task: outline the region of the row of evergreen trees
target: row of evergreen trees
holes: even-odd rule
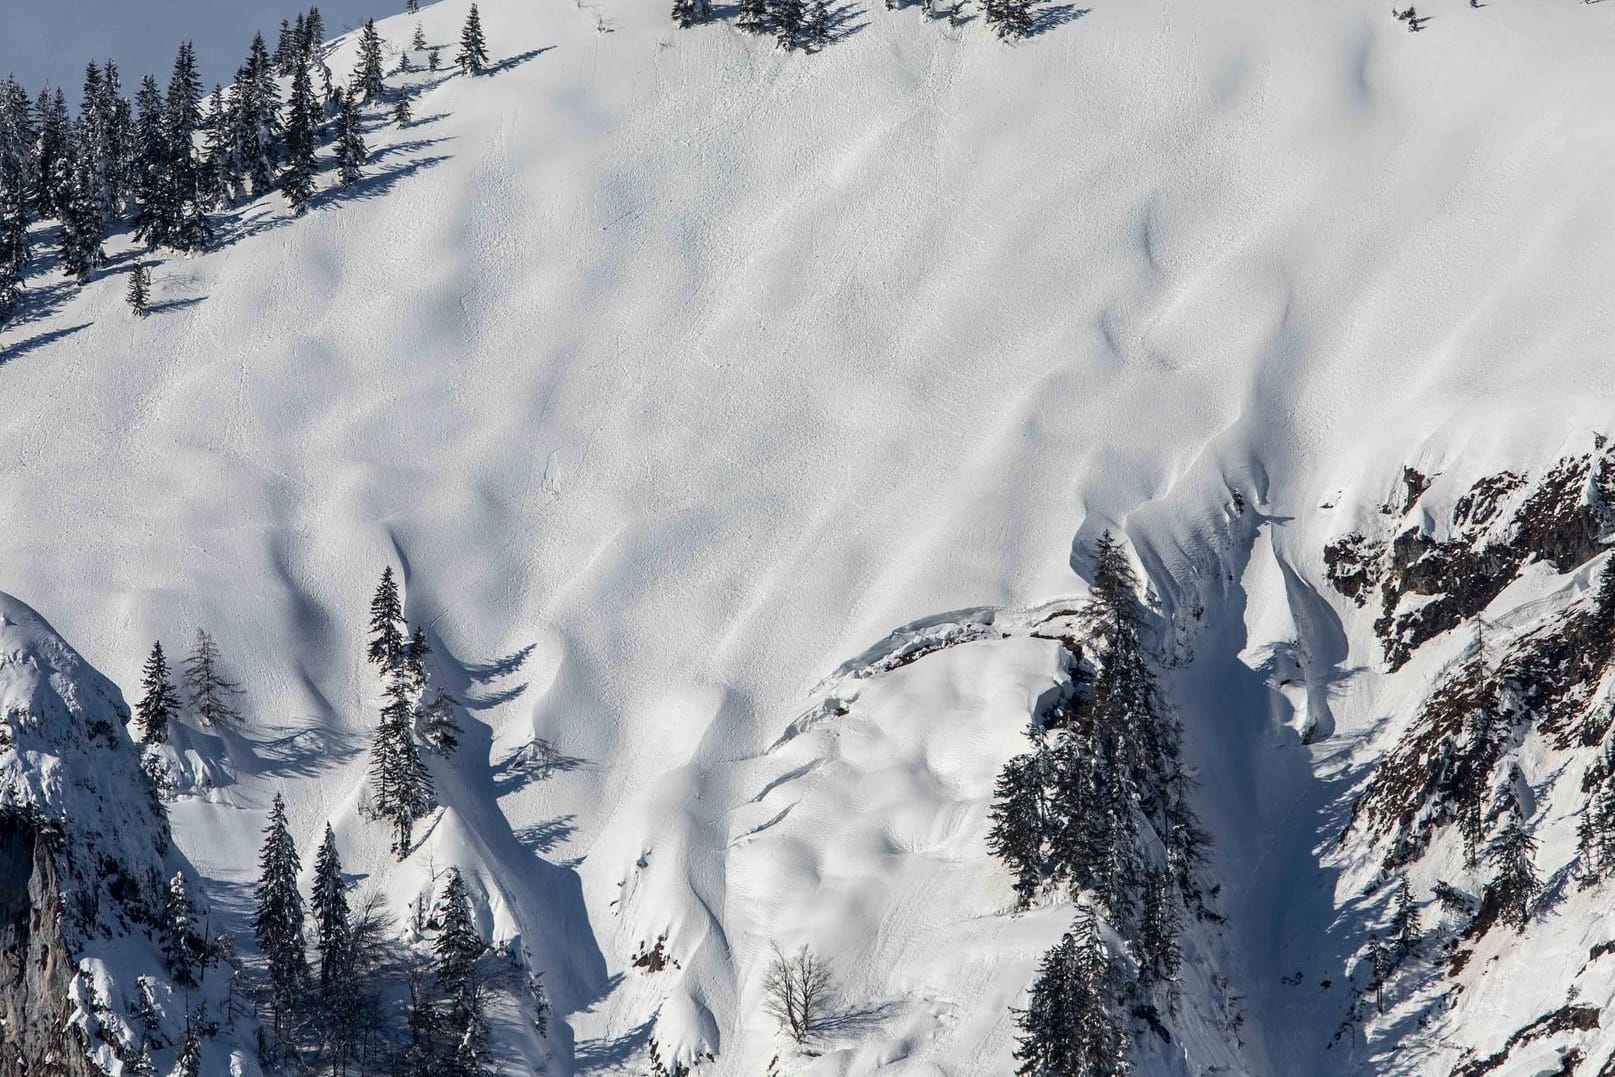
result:
[[[1171,1005],[1176,997],[1182,925],[1189,911],[1207,915],[1196,879],[1207,841],[1190,804],[1192,781],[1180,757],[1181,729],[1161,695],[1143,641],[1145,614],[1138,597],[1139,581],[1123,548],[1107,531],[1098,541],[1088,614],[1097,673],[1041,727],[1030,728],[1031,750],[1008,761],[996,785],[988,846],[1012,871],[1018,907],[1027,908],[1051,888],[1063,889],[1079,907],[1073,930],[1044,958],[1027,1010],[1019,1014],[1023,1035],[1018,1057],[1024,1077],[1097,1077],[1128,1072],[1131,1040],[1122,1013]],[[1132,955],[1130,974],[1110,953],[1098,929],[1101,917]]]
[[[188,253],[205,250],[214,239],[214,215],[245,200],[280,191],[293,211],[301,214],[316,194],[322,149],[329,145],[338,186],[358,184],[367,157],[361,109],[384,98],[383,43],[372,19],[361,32],[358,61],[346,88],[335,84],[325,56],[323,20],[315,7],[292,23],[284,22],[273,54],[258,34],[230,84],[204,95],[193,46],[180,45],[165,94],[150,75],[139,84],[133,103],[125,96],[116,63],[88,64],[77,116],[72,116],[61,88],[31,97],[12,77],[0,82],[0,326],[17,312],[32,256],[31,227],[38,222],[58,221],[56,240],[62,268],[81,284],[106,261],[104,242],[123,227],[148,247]],[[472,4],[461,37],[457,66],[473,76],[488,69],[488,53],[479,13]],[[404,126],[412,120],[407,91],[396,93],[393,120]],[[130,296],[131,307],[144,314],[148,281]],[[418,25],[411,50],[427,46]],[[410,50],[404,50],[399,68],[410,70]],[[430,66],[437,67],[436,49],[429,53]]]
[[[788,51],[818,52],[834,40],[838,16],[826,0],[739,0],[736,24],[741,29],[756,33],[772,33],[779,47]],[[1037,27],[1033,0],[982,0],[983,21],[1002,39],[1020,39],[1033,35]],[[673,0],[671,15],[676,25],[686,28],[711,21],[714,16],[711,0]],[[954,25],[963,25],[963,0],[956,0],[949,16]],[[937,14],[933,0],[921,0],[921,8],[929,17]],[[886,0],[887,9],[894,10],[904,5],[908,0]]]

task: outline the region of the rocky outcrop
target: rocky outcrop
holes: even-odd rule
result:
[[[53,847],[61,842],[60,831],[28,811],[0,811],[0,1045],[0,1077],[28,1077],[45,1073],[65,1077],[90,1077],[100,1071],[88,1060],[83,1033],[72,1021],[74,1009],[69,1000],[75,965],[63,935],[64,908]]]

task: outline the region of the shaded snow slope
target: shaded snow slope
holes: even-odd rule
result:
[[[815,57],[787,56],[725,24],[675,32],[658,7],[487,0],[482,10],[499,70],[483,80],[416,75],[415,127],[375,129],[366,186],[293,222],[273,198],[224,223],[220,250],[155,266],[155,314],[129,320],[116,272],[82,289],[35,279],[29,319],[0,333],[0,584],[50,612],[97,664],[131,685],[149,641],[209,628],[247,689],[254,747],[222,794],[174,805],[178,840],[222,884],[247,882],[270,794],[285,787],[304,852],[333,817],[348,857],[402,908],[450,860],[475,874],[484,929],[527,945],[561,1019],[546,1045],[562,1071],[628,1066],[649,1038],[718,1054],[715,1072],[756,1073],[777,1046],[754,1004],[769,941],[825,945],[870,1004],[900,1008],[825,1071],[994,1072],[1010,1047],[1004,1007],[1059,920],[1007,919],[978,844],[985,785],[1042,685],[1042,644],[1017,643],[974,665],[950,651],[891,674],[837,725],[778,746],[828,674],[898,627],[960,608],[1029,606],[1079,592],[1072,538],[1119,526],[1139,553],[1171,626],[1176,691],[1214,832],[1253,1072],[1354,1072],[1328,1044],[1340,1006],[1299,1000],[1277,978],[1346,964],[1354,947],[1332,935],[1340,868],[1318,863],[1351,784],[1315,770],[1320,751],[1384,716],[1371,626],[1324,590],[1323,545],[1396,492],[1400,468],[1536,469],[1615,415],[1608,361],[1615,245],[1608,209],[1611,14],[1598,5],[1431,3],[1416,36],[1378,3],[1109,2],[1020,46],[869,4],[847,38]],[[475,724],[444,815],[408,866],[391,868],[380,828],[357,811],[378,692],[360,651],[369,591],[384,563],[403,568],[408,616],[425,624]],[[1005,961],[962,981],[928,949],[942,931]],[[683,969],[649,978],[629,963],[664,930]],[[453,41],[465,9],[444,1],[420,16],[433,42]],[[391,48],[408,40],[413,17],[383,23]],[[929,894],[942,863],[958,893]]]

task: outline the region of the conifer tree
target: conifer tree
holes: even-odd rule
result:
[[[463,74],[475,76],[484,72],[489,61],[484,34],[477,5],[472,3],[460,37],[460,49],[455,62]]]
[[[400,861],[407,855],[411,844],[414,822],[432,810],[434,796],[430,776],[415,744],[411,728],[414,708],[408,674],[400,667],[394,667],[389,679],[388,699],[371,753],[371,775],[374,808],[377,814],[391,823],[394,831],[393,851]]]
[[[417,714],[417,724],[423,746],[428,750],[440,756],[452,755],[457,749],[462,730],[453,711],[458,702],[440,687],[429,702],[420,707]]]
[[[126,293],[126,301],[136,317],[145,317],[149,311],[150,269],[145,263],[139,263],[129,273],[129,283]]]
[[[398,587],[391,566],[385,566],[372,602],[370,624],[371,637],[367,654],[368,661],[382,666],[384,672],[397,667],[404,658],[404,642],[402,631],[404,624]]]
[[[358,58],[352,75],[350,96],[357,94],[363,103],[370,103],[380,98],[384,92],[384,83],[382,43],[373,19],[367,19],[360,36]]]
[[[224,675],[218,648],[210,634],[199,627],[196,631],[191,651],[186,660],[185,680],[193,712],[202,725],[210,727],[237,727],[242,721],[241,713],[234,700],[242,694],[239,686]]]
[[[831,26],[828,6],[825,0],[809,0],[803,31],[805,46],[809,52],[818,52],[831,43]]]
[[[136,147],[133,116],[130,102],[123,96],[119,68],[110,58],[102,68],[102,110],[105,117],[105,169],[111,203],[109,212],[114,215],[127,209],[132,196],[133,166]]]
[[[1001,771],[994,789],[994,800],[990,813],[992,824],[988,839],[989,849],[1006,864],[1015,877],[1014,889],[1018,908],[1027,909],[1043,884],[1050,824],[1045,803],[1045,789],[1049,778],[1048,751],[1042,735],[1036,729],[1027,729],[1027,735],[1033,742],[1034,750],[1011,759]]]
[[[412,108],[410,103],[411,95],[407,92],[400,92],[394,107],[393,118],[396,125],[401,129],[409,126],[413,120]]]
[[[428,50],[428,68],[431,72],[439,70],[441,65],[440,56],[440,52],[438,48],[434,47]]]
[[[195,136],[201,125],[202,90],[194,50],[188,41],[181,45],[176,59],[165,105],[164,141],[168,150],[169,175],[163,189],[164,201],[159,211],[164,233],[161,241],[181,251],[192,252],[203,250],[211,239],[212,229],[202,188],[200,164],[195,145]]]
[[[314,96],[308,65],[299,61],[295,67],[291,92],[285,117],[285,164],[280,177],[280,187],[294,213],[301,214],[314,193],[314,179],[317,169],[315,158],[318,136],[319,106]]]
[[[1169,871],[1151,871],[1143,889],[1143,909],[1139,948],[1140,979],[1147,985],[1165,986],[1169,994],[1174,991],[1181,966],[1181,951],[1179,940],[1182,930],[1180,898],[1173,892],[1174,885]]]
[[[322,16],[317,6],[311,6],[303,22],[301,38],[301,54],[306,61],[312,64],[321,60],[321,52],[325,36]]]
[[[260,874],[255,893],[256,909],[253,920],[255,937],[267,963],[276,1035],[284,1040],[289,1018],[296,1010],[307,975],[306,949],[303,932],[303,902],[296,883],[302,867],[288,826],[283,798],[276,793],[259,860]]]
[[[1486,860],[1493,870],[1493,877],[1487,888],[1488,899],[1495,903],[1499,916],[1506,924],[1522,932],[1529,921],[1532,901],[1542,888],[1533,863],[1538,845],[1525,828],[1516,803],[1506,815],[1506,822],[1486,848]]]
[[[64,93],[59,89],[52,93],[42,91],[36,105],[39,127],[33,168],[35,209],[38,218],[60,218],[65,211],[70,193],[73,153],[72,131]]]
[[[424,51],[429,47],[421,24],[417,23],[415,27],[411,43],[411,49],[415,51]]]
[[[86,283],[92,271],[105,263],[103,243],[106,232],[106,200],[89,150],[81,147],[75,155],[67,200],[61,218],[61,252],[63,269],[80,284]]]
[[[739,0],[737,23],[739,29],[755,33],[762,33],[767,29],[768,11],[768,0]]]
[[[283,78],[291,77],[302,49],[300,33],[295,32],[288,20],[282,19],[273,59],[278,75]]]
[[[458,868],[451,867],[448,872],[444,891],[440,901],[439,921],[441,925],[433,942],[433,951],[438,960],[437,975],[439,982],[449,989],[458,989],[472,980],[477,961],[487,950],[472,917],[468,889]]]
[[[343,972],[350,937],[349,908],[346,896],[346,886],[342,879],[342,870],[332,827],[327,823],[323,840],[316,856],[311,901],[311,910],[315,922],[320,953],[320,981],[322,992],[329,996]]]
[[[170,881],[166,904],[167,922],[163,940],[165,956],[175,983],[182,987],[194,987],[200,980],[206,945],[196,925],[195,908],[182,873],[176,873]]]
[[[164,743],[168,737],[170,723],[178,716],[179,699],[170,679],[168,666],[159,641],[154,646],[142,670],[142,695],[135,709],[134,722],[142,740],[147,743]]]
[[[673,0],[672,15],[674,22],[682,28],[687,28],[710,20],[712,14],[709,0]]]
[[[275,185],[275,167],[279,159],[282,134],[279,91],[275,65],[268,53],[261,35],[254,38],[247,60],[238,71],[234,106],[231,112],[232,140],[236,170],[248,182],[255,197],[268,193]]]
[[[146,1045],[141,1042],[130,1054],[123,1071],[126,1077],[157,1077],[157,1072],[155,1064]]]
[[[805,13],[803,0],[770,0],[770,20],[774,28],[777,46],[788,51],[793,50],[800,46]]]
[[[419,7],[418,0],[406,0],[405,9],[406,13],[415,14],[419,12]]]
[[[1022,1033],[1014,1057],[1018,1060],[1017,1077],[1122,1077],[1131,1071],[1130,1043],[1115,1007],[1114,973],[1092,912],[1080,906],[1071,930],[1045,955],[1033,984],[1027,1009],[1016,1014]]]
[[[201,1048],[197,1030],[193,1026],[188,1028],[175,1068],[174,1077],[201,1077]]]
[[[336,148],[339,186],[350,187],[358,183],[362,176],[362,167],[367,158],[368,152],[363,136],[361,119],[354,92],[339,92],[338,103],[337,140]]]
[[[425,663],[431,652],[431,648],[423,629],[416,627],[403,645],[402,652],[403,667],[410,678],[414,688],[417,692],[425,687],[427,680]]]
[[[24,277],[29,258],[28,230],[30,222],[24,167],[20,159],[0,157],[0,326],[13,316],[20,306]]]
[[[1395,907],[1392,920],[1391,935],[1400,959],[1416,953],[1423,941],[1423,934],[1418,906],[1405,874],[1399,881],[1395,899]]]

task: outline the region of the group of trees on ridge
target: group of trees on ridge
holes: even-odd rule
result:
[[[215,213],[279,190],[294,213],[303,212],[316,194],[325,147],[338,188],[357,185],[369,155],[364,136],[364,111],[392,99],[392,119],[402,127],[413,121],[408,89],[388,90],[383,69],[383,42],[373,20],[367,20],[359,37],[358,60],[346,86],[332,82],[318,7],[283,24],[273,53],[258,34],[229,86],[217,85],[205,96],[192,44],[180,44],[165,94],[151,75],[142,79],[131,104],[114,61],[88,64],[76,119],[60,87],[31,97],[13,77],[0,81],[0,327],[21,308],[24,283],[34,256],[32,229],[38,222],[57,221],[54,239],[61,269],[82,285],[106,262],[105,241],[122,230],[147,247],[189,253],[205,250],[215,239]],[[486,41],[477,7],[470,5],[455,63],[468,76],[488,68]],[[399,54],[399,71],[414,70],[414,55],[424,52],[429,69],[440,67],[439,49],[429,46],[418,23],[413,39]],[[128,301],[137,315],[148,310],[150,282],[142,264],[132,270]]]
[[[272,1072],[386,1073],[407,1077],[479,1077],[493,1072],[484,999],[497,965],[475,926],[467,881],[452,867],[416,928],[431,933],[431,964],[392,941],[391,922],[374,893],[355,910],[350,904],[334,830],[328,823],[315,857],[311,890],[306,900],[298,885],[302,864],[280,794],[276,794],[265,831],[252,922],[257,961],[243,964],[233,940],[200,927],[184,878],[177,874],[170,885],[167,914],[159,932],[172,981],[181,988],[195,987],[210,967],[222,964],[249,971],[246,996],[258,1006],[258,1054]],[[428,673],[430,647],[423,630],[407,625],[394,573],[385,568],[372,601],[365,661],[380,668],[385,697],[372,746],[367,814],[389,826],[394,854],[401,860],[412,851],[413,825],[435,808],[436,795],[423,752],[452,760],[461,736],[454,700]],[[211,635],[200,629],[177,677],[159,641],[142,667],[141,693],[130,719],[153,771],[153,757],[186,716],[211,729],[243,732],[248,726],[239,685],[227,676],[219,647]],[[126,1073],[155,1074],[152,1051],[175,1047],[179,1077],[199,1073],[202,1042],[240,1014],[208,1014],[206,1005],[186,1005],[184,1043],[168,1044],[162,1036],[148,980],[130,1009],[143,1030],[137,1042],[124,1046]],[[545,1011],[541,982],[528,979],[541,1029]]]

